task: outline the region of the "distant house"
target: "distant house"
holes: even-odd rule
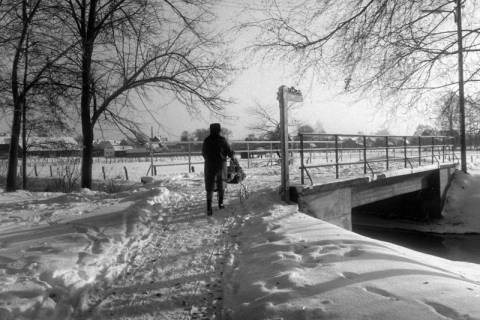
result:
[[[0,159],[7,159],[8,157],[10,145],[10,135],[9,135],[5,133],[0,133]],[[22,153],[22,149],[20,145],[19,144],[18,151],[18,156],[21,157]]]
[[[8,159],[10,144],[8,143],[0,143],[0,159]],[[22,150],[21,146],[18,146],[18,157],[22,157]]]
[[[126,151],[126,156],[134,157],[139,156],[146,156],[149,152],[146,147],[140,146],[139,147],[135,147],[130,149]]]
[[[120,145],[121,143],[114,140],[101,140],[97,139],[93,141],[93,156],[106,156],[105,153],[105,149],[109,149],[110,153],[114,145]]]
[[[151,143],[151,147],[154,152],[159,152],[168,150],[167,144],[168,140],[166,137],[160,137],[154,136],[156,137],[150,138],[150,144],[146,146],[149,150],[150,149],[150,145]]]
[[[9,148],[9,144],[1,143],[0,144],[0,159],[4,159],[8,158]]]
[[[134,148],[132,146],[124,145],[113,145],[109,142],[104,144],[103,143],[104,156],[107,157],[113,157],[122,156],[126,155],[127,154],[125,153]]]
[[[28,138],[27,144],[27,148],[29,155],[38,156],[56,157],[59,156],[72,156],[80,154],[80,147],[77,141],[73,137],[67,136],[43,137],[33,136]]]
[[[94,141],[93,144],[103,149],[105,147],[111,145],[111,146],[116,145],[125,145],[121,142],[123,141],[111,140],[98,140],[98,139]]]

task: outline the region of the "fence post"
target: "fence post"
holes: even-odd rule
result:
[[[36,177],[38,177],[38,173],[36,164],[34,164],[34,172]]]
[[[452,150],[452,161],[455,161],[455,139],[456,138],[452,137],[452,143],[450,147],[450,150]]]
[[[303,134],[301,133],[299,133],[300,143],[300,155],[301,173],[301,183],[303,186],[304,182],[304,147]]]
[[[271,141],[270,146],[270,165],[273,166],[273,144]]]
[[[385,136],[386,154],[386,169],[389,170],[389,141],[388,136]]]
[[[149,140],[150,154],[150,158],[152,169],[154,165],[153,156],[153,146],[152,141],[154,137],[153,134],[153,127],[151,127],[151,135]],[[152,177],[153,175],[153,169],[152,171]]]
[[[247,143],[247,168],[250,168],[250,146],[248,142]]]
[[[336,179],[340,178],[339,177],[339,165],[338,148],[338,135],[335,135],[335,163]]]
[[[51,165],[49,166],[50,172],[50,177],[54,177],[53,176],[52,166]]]
[[[443,137],[442,140],[442,163],[446,162],[445,161],[445,137]]]
[[[364,166],[364,174],[368,173],[367,172],[367,142],[365,134],[363,137],[363,150]]]
[[[191,144],[192,143],[188,142],[188,171],[190,174],[191,170]]]
[[[418,152],[419,162],[419,166],[421,166],[421,136],[419,136],[418,139]]]
[[[431,138],[432,142],[431,140],[432,144],[432,159],[431,161],[433,165],[434,162],[434,150],[435,142],[434,137]]]
[[[102,168],[103,179],[106,180],[106,178],[105,169],[103,165]]]
[[[128,172],[126,166],[123,167],[124,169],[126,180],[129,180]]]
[[[404,154],[404,168],[407,168],[407,138],[405,137],[403,137]]]

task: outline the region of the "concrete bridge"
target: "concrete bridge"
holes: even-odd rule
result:
[[[328,183],[308,186],[295,186],[290,188],[290,199],[298,202],[300,210],[306,213],[349,230],[352,228],[351,216],[352,210],[366,205],[383,202],[395,199],[394,203],[403,203],[414,202],[411,207],[416,208],[411,212],[404,212],[408,217],[423,220],[440,218],[446,191],[457,164],[443,164],[435,168],[430,167],[424,168],[420,167],[408,173],[398,174],[388,176],[378,175],[374,181],[367,177],[339,180]]]
[[[309,214],[347,229],[352,230],[352,210],[374,204],[387,209],[399,207],[402,215],[421,220],[440,218],[446,192],[452,175],[456,168],[455,159],[455,141],[453,137],[441,136],[389,136],[315,133],[298,133],[300,164],[300,186],[290,186],[289,162],[288,114],[286,106],[288,99],[283,86],[279,90],[280,113],[281,181],[280,193],[282,200],[288,202],[292,200],[298,202],[300,210]],[[358,166],[363,167],[364,177],[338,180],[328,183],[315,183],[315,175],[311,171],[334,167],[336,180],[340,178],[341,168],[345,168],[349,173],[358,174]],[[312,155],[324,152],[326,156],[328,152],[334,153],[334,161],[320,161]],[[410,169],[407,173],[395,174],[391,170],[400,166],[403,171]],[[341,158],[342,152],[349,156],[348,160]],[[312,185],[306,186],[305,176]],[[431,163],[428,167],[421,167],[427,163]],[[369,170],[372,178],[366,176]],[[414,170],[413,163],[419,164]],[[438,166],[434,167],[435,162]]]

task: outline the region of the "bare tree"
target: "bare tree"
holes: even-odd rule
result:
[[[249,115],[255,120],[248,127],[248,129],[253,130],[259,133],[261,139],[270,140],[280,140],[280,122],[279,117],[280,117],[278,109],[268,106],[263,105],[258,102],[254,102],[254,106],[250,107],[248,110]],[[297,128],[299,121],[292,117],[289,120],[289,127],[293,128]],[[291,111],[297,105],[292,104],[288,106]]]
[[[6,0],[0,2],[0,27],[3,31],[0,35],[0,52],[3,62],[0,66],[0,94],[5,97],[12,110],[12,120],[8,167],[6,186],[6,191],[14,191],[16,187],[19,139],[21,130],[21,125],[23,120],[23,133],[22,138],[24,147],[26,143],[26,126],[27,100],[29,96],[40,94],[39,86],[48,86],[48,76],[52,67],[62,59],[68,51],[62,40],[61,33],[56,27],[59,20],[45,18],[53,2],[45,0],[33,0],[11,1]],[[26,153],[24,148],[23,159],[23,186],[26,187]]]
[[[439,98],[436,102],[437,110],[434,111],[437,115],[437,119],[438,125],[442,131],[446,132],[449,134],[453,133],[454,131],[458,129],[458,122],[459,117],[458,106],[458,95],[453,91],[448,91]]]
[[[458,102],[459,98],[457,92],[453,91],[448,91],[436,100],[434,111],[437,119],[437,124],[441,131],[445,134],[456,136],[458,135],[460,127]],[[480,102],[477,96],[470,95],[465,97],[465,123],[466,133],[472,136],[480,134]]]
[[[429,125],[421,124],[419,124],[416,128],[413,134],[415,136],[432,136],[436,134],[436,132],[435,128]]]
[[[186,142],[188,141],[192,141],[194,140],[193,133],[188,132],[190,131],[185,130],[183,131],[182,132],[180,136],[180,141]]]
[[[209,0],[194,2],[187,0],[158,0],[154,1],[136,0],[65,0],[63,9],[58,12],[70,30],[72,39],[79,39],[80,44],[72,57],[72,68],[77,68],[78,80],[80,84],[80,95],[79,110],[81,118],[83,142],[81,187],[91,187],[92,163],[92,146],[94,135],[94,127],[102,121],[109,121],[120,127],[127,129],[133,125],[128,114],[142,98],[154,92],[161,92],[166,96],[172,96],[185,105],[190,110],[195,110],[202,105],[218,113],[227,101],[220,96],[228,83],[226,76],[229,69],[225,56],[215,54],[214,49],[219,42],[217,37],[208,35],[211,30],[205,29],[205,25],[213,18]]]
[[[203,128],[199,128],[194,131],[192,135],[193,135],[195,141],[203,141],[210,133],[209,129]]]
[[[254,48],[265,56],[273,59],[278,58],[295,65],[300,78],[308,74],[324,79],[335,79],[344,80],[344,90],[377,91],[382,98],[395,97],[410,106],[417,104],[421,99],[434,99],[434,92],[459,85],[456,79],[457,61],[457,36],[454,18],[454,1],[445,0],[441,1],[433,0],[420,1],[364,0],[329,1],[304,0],[296,3],[287,3],[274,0],[266,0],[264,8],[265,16],[243,26],[258,29],[258,35]],[[476,0],[468,0],[464,11],[466,16],[463,35],[466,71],[465,80],[470,83],[480,80],[479,75],[478,52],[480,48],[478,38],[480,29],[475,24],[475,9],[478,4]]]

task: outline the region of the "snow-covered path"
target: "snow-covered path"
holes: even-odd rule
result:
[[[122,274],[105,288],[98,288],[90,296],[91,305],[86,314],[96,319],[215,319],[221,311],[223,300],[223,271],[225,260],[233,244],[231,234],[242,216],[242,207],[237,198],[230,199],[226,209],[221,211],[216,210],[213,218],[207,219],[205,215],[205,200],[203,194],[199,194],[196,182],[191,185],[185,182],[180,184],[170,181],[168,185],[171,192],[180,191],[189,201],[179,202],[175,208],[162,208],[163,201],[158,201],[154,206],[157,211],[163,211],[163,221],[152,228],[152,236],[149,242],[133,254]]]

